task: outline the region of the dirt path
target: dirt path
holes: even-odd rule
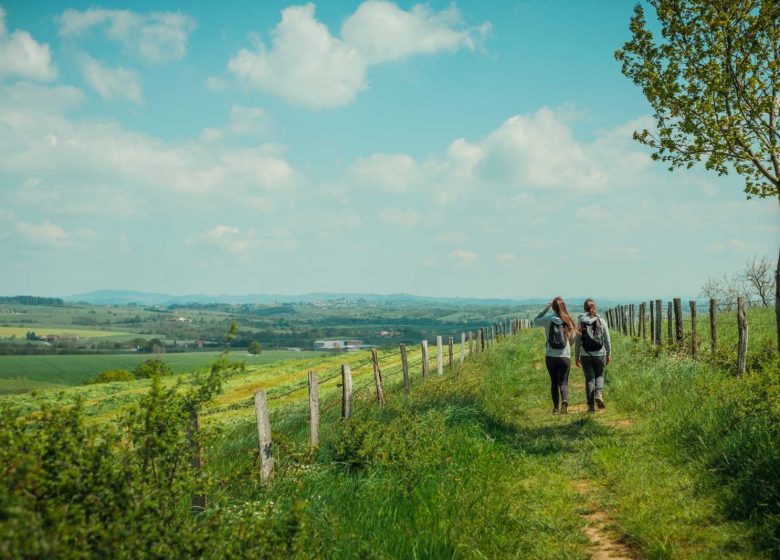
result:
[[[610,518],[606,511],[600,510],[588,494],[589,487],[586,481],[580,480],[573,483],[576,489],[583,498],[591,511],[583,516],[589,522],[583,530],[591,542],[592,556],[593,560],[634,560],[638,558],[627,544],[620,541],[618,536],[609,530]]]

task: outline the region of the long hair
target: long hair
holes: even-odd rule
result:
[[[587,298],[584,303],[584,311],[591,317],[598,317],[596,302],[591,298]]]
[[[559,296],[552,301],[552,308],[555,314],[563,320],[564,324],[563,330],[566,337],[570,339],[573,337],[575,330],[575,324],[567,310],[564,300]]]

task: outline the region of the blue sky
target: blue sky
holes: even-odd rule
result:
[[[697,293],[705,279],[734,271],[754,254],[775,256],[780,223],[775,201],[746,201],[738,176],[718,177],[700,170],[669,173],[630,138],[633,130],[652,125],[649,108],[639,89],[622,76],[612,54],[627,38],[632,2],[389,2],[247,3],[105,2],[0,2],[0,292],[63,295],[107,287],[176,293],[287,293],[338,291],[477,297],[544,297],[556,295],[647,298]]]

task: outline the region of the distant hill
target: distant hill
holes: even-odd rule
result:
[[[129,304],[165,306],[175,304],[181,305],[190,303],[205,304],[212,303],[251,304],[310,303],[329,301],[410,304],[437,303],[455,305],[478,305],[499,306],[544,303],[545,299],[497,299],[428,297],[406,294],[367,294],[345,293],[312,293],[297,295],[264,294],[220,295],[195,294],[181,295],[123,290],[98,290],[90,292],[62,297],[67,302],[81,302],[97,305],[125,305]]]

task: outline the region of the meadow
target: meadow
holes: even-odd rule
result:
[[[81,384],[105,369],[124,369],[132,371],[139,363],[157,356],[137,353],[115,354],[51,355],[7,356],[0,357],[0,393],[15,393],[38,389],[63,388]],[[160,358],[173,369],[174,373],[187,373],[207,366],[216,359],[220,352],[188,352],[182,353],[161,354]],[[319,352],[305,351],[267,350],[258,355],[252,355],[245,352],[234,352],[250,366],[267,364],[285,360],[319,356]]]
[[[410,348],[412,387],[409,397],[401,391],[397,350],[388,347],[380,352],[388,403],[382,409],[376,405],[367,353],[310,358],[231,371],[220,392],[200,407],[205,466],[199,478],[177,462],[180,488],[153,492],[168,467],[162,447],[157,453],[158,469],[137,492],[146,497],[167,495],[166,527],[160,527],[158,503],[135,502],[132,517],[122,507],[100,512],[100,527],[123,527],[116,532],[89,526],[91,503],[81,497],[97,493],[58,478],[46,498],[59,525],[53,530],[36,530],[49,514],[23,492],[11,493],[16,509],[1,531],[32,554],[44,547],[77,557],[82,550],[128,558],[140,545],[162,556],[192,557],[337,558],[590,558],[600,553],[644,558],[717,559],[773,558],[780,554],[780,366],[776,355],[763,354],[752,361],[752,370],[741,380],[706,354],[695,361],[685,352],[614,334],[613,361],[607,369],[606,410],[587,415],[581,372],[572,369],[570,414],[552,416],[543,353],[544,338],[540,330],[524,330],[439,375],[422,378],[418,347]],[[18,427],[29,421],[30,436],[51,423],[78,432],[83,443],[55,456],[62,469],[70,462],[89,470],[91,448],[105,466],[104,438],[134,417],[140,422],[123,436],[127,444],[110,448],[111,458],[142,469],[146,424],[186,462],[188,442],[172,429],[175,394],[199,389],[203,375],[164,380],[161,389],[147,380],[1,398],[6,410],[0,435],[17,429],[0,459],[48,457],[62,435],[27,440]],[[265,388],[270,401],[276,476],[269,486],[260,482],[252,393]],[[320,375],[322,420],[320,448],[309,449],[305,378],[311,368]],[[355,367],[355,415],[347,422],[340,420],[339,364],[346,360]],[[192,492],[205,493],[210,504],[204,514],[192,516],[188,507]],[[772,323],[772,309],[750,310],[753,325]],[[122,497],[110,493],[103,500],[126,500],[125,478],[112,479]],[[774,332],[761,326],[750,330],[756,341],[771,341]],[[731,315],[722,315],[723,341],[731,341]],[[82,420],[68,417],[73,405],[80,399]],[[101,483],[97,476],[81,484]],[[69,538],[72,531],[89,537]]]

